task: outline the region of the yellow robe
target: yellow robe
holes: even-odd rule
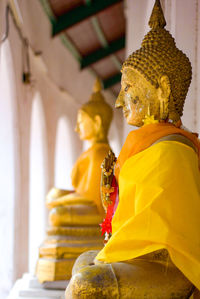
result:
[[[74,166],[71,174],[72,184],[76,192],[82,196],[92,201],[96,204],[98,209],[101,214],[104,214],[104,212],[101,201],[100,192],[101,168],[101,164],[108,153],[110,149],[109,145],[104,143],[97,143],[92,146],[79,157]]]
[[[174,141],[163,141],[148,148],[132,156],[125,161],[119,173],[119,203],[112,222],[113,234],[111,238],[104,248],[97,256],[98,260],[109,262],[115,262],[129,260],[163,248],[167,249],[173,262],[196,287],[200,290],[200,174],[198,164],[198,156],[192,148],[184,144]]]

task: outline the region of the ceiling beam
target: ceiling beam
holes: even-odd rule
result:
[[[101,11],[119,2],[121,2],[124,0],[93,0],[92,2],[86,5],[82,5],[74,9],[73,9],[57,18],[56,22],[52,22],[52,35],[54,36],[74,25],[90,17],[95,15]]]
[[[109,45],[104,48],[101,48],[93,52],[88,55],[83,57],[80,63],[81,69],[83,69],[100,60],[124,48],[125,46],[125,36],[122,37],[108,44]]]
[[[121,72],[116,74],[115,75],[108,78],[104,80],[102,80],[103,85],[104,89],[110,88],[112,86],[120,82],[121,80]]]

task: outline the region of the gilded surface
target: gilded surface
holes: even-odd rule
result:
[[[78,113],[77,123],[76,130],[82,140],[88,140],[91,144],[96,143],[108,143],[107,135],[112,119],[113,114],[112,109],[106,102],[101,92],[101,82],[97,79],[94,86],[92,95],[91,95],[90,99],[87,103],[82,106]],[[87,114],[87,117],[84,116]]]
[[[73,236],[77,238],[80,236],[81,237],[85,237],[89,236],[93,237],[94,236],[99,237],[99,230],[100,232],[99,226],[86,226],[82,227],[78,226],[59,227],[54,226],[47,228],[47,235],[50,236],[59,236],[57,235],[66,236],[73,237]]]
[[[127,68],[138,72],[142,75],[140,89],[143,85],[148,88],[146,80],[153,86],[149,88],[149,92],[152,94],[153,87],[155,87],[154,93],[157,89],[160,110],[157,106],[157,102],[155,108],[151,101],[151,97],[148,101],[148,93],[146,98],[139,97],[139,99],[132,97],[132,101],[133,105],[140,105],[139,109],[144,109],[144,113],[147,113],[148,105],[153,110],[151,114],[155,113],[155,118],[159,120],[164,120],[169,119],[176,123],[179,120],[183,113],[183,108],[185,100],[191,80],[192,74],[191,65],[189,60],[183,52],[177,48],[174,40],[170,33],[164,28],[166,24],[159,1],[156,1],[149,23],[151,29],[144,38],[140,49],[132,53],[124,63],[122,69],[122,87],[121,91],[127,97],[131,97],[133,80],[134,75],[130,72],[125,75]],[[133,121],[137,127],[142,125],[142,117],[137,116],[138,120]],[[118,102],[116,104],[117,107]]]
[[[174,267],[168,256],[167,252],[159,251],[147,256],[121,263],[106,264],[95,260],[98,251],[89,251],[79,256],[74,265],[72,272],[73,276],[66,290],[66,299],[89,298],[94,299],[99,298],[103,298],[107,299],[111,298],[128,299],[132,298],[137,299],[145,298],[150,299],[166,299],[171,298],[178,299],[189,298],[194,288],[191,284],[178,269]]]
[[[122,107],[124,116],[126,120],[129,125],[138,126],[142,126],[146,115],[153,115],[156,119],[160,119],[160,108],[162,101],[167,102],[169,98],[170,92],[170,88],[167,77],[165,76],[162,77],[162,87],[157,88],[150,83],[139,71],[132,69],[128,67],[125,67],[122,74],[121,90],[115,105],[117,109]],[[165,95],[161,89],[165,88]]]
[[[68,205],[70,204],[63,206],[59,206],[52,209],[51,210],[49,214],[49,221],[51,225],[56,226],[63,226],[74,225],[79,226],[84,225],[82,226],[93,225],[98,225],[101,221],[102,218],[98,212],[97,207],[93,204],[76,204]]]

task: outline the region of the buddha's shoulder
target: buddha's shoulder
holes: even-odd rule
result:
[[[177,141],[170,141],[164,140],[166,141],[161,141],[157,143],[156,143],[135,155],[126,160],[126,164],[129,163],[134,162],[132,163],[143,161],[144,164],[146,160],[147,162],[151,164],[158,165],[156,164],[161,164],[164,162],[166,162],[170,164],[175,162],[175,163],[188,160],[197,162],[198,158],[197,154],[194,149],[190,146],[181,142]]]
[[[167,154],[171,155],[180,156],[182,152],[185,156],[186,153],[198,156],[197,155],[195,151],[195,147],[196,146],[192,145],[192,142],[186,143],[179,140],[162,140],[157,142],[148,148],[147,149],[147,153],[148,151],[157,152],[161,154]]]
[[[179,142],[175,141],[163,141],[149,147],[143,151],[131,157],[124,163],[120,172],[120,178],[124,178],[128,181],[130,179],[133,181],[141,182],[145,177],[148,181],[160,178],[159,181],[163,178],[165,179],[175,177],[173,176],[180,177],[185,174],[186,169],[187,171],[187,176],[194,172],[199,178],[198,157],[194,150],[189,146]]]

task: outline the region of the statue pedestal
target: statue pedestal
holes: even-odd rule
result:
[[[100,250],[103,246],[103,240],[100,233],[100,228],[98,224],[94,226],[83,226],[79,227],[75,226],[61,227],[50,227],[47,231],[47,238],[41,246],[39,250],[39,258],[37,264],[36,270],[36,274],[40,283],[64,280],[69,280],[71,277],[71,273],[73,265],[77,257],[82,253],[89,250]]]
[[[68,286],[69,281],[59,281],[49,282],[41,284],[39,283],[37,278],[31,274],[27,273],[25,273],[22,278],[16,281],[7,299],[30,299],[34,298],[43,299],[64,299],[64,295],[67,284]]]

